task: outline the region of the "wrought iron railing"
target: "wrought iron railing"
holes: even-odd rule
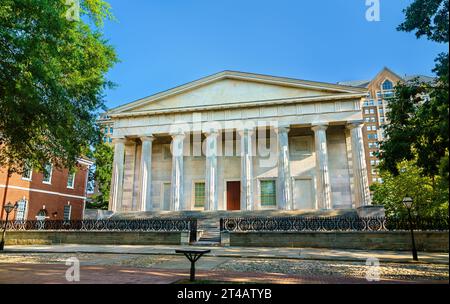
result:
[[[268,231],[283,231],[287,232],[291,231],[295,232],[302,231],[385,231],[406,230],[410,229],[409,222],[402,219],[389,219],[382,217],[373,217],[369,218],[355,217],[273,217],[269,218],[249,217],[244,218],[223,218],[220,222],[220,230],[229,232],[238,231],[257,231],[261,232]],[[444,231],[449,230],[448,217],[437,219],[422,219],[416,218],[413,223],[414,230],[431,230]]]
[[[64,221],[44,220],[8,221],[7,230],[17,231],[34,230],[45,230],[76,231],[140,231],[144,232],[149,231],[172,232],[190,232],[192,239],[192,235],[196,235],[197,223],[197,219],[147,219],[125,220],[86,220]],[[0,221],[0,227],[4,227],[6,221]]]

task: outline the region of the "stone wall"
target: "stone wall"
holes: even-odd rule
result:
[[[6,244],[14,245],[65,244],[84,244],[107,245],[178,245],[187,238],[183,234],[189,235],[189,232],[117,232],[95,231],[8,231],[6,235]]]
[[[270,247],[300,247],[323,248],[339,249],[382,250],[411,250],[411,237],[410,232],[404,231],[397,231],[363,232],[357,231],[355,232],[232,232],[227,236],[222,236],[223,241],[229,238],[229,243],[231,246]],[[419,251],[449,252],[449,232],[433,232],[417,231],[415,234],[416,246]]]

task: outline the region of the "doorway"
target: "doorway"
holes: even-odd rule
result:
[[[226,185],[227,193],[227,210],[240,210],[240,181],[228,181]]]

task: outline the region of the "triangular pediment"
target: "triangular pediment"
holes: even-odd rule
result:
[[[284,78],[260,75],[236,72],[222,72],[152,96],[121,106],[110,111],[111,114],[138,112],[176,110],[190,108],[206,108],[214,106],[224,106],[255,102],[296,98],[300,98],[334,96],[340,94],[357,94],[362,92],[361,89],[337,85]]]

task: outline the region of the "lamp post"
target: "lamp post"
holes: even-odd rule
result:
[[[411,215],[411,211],[413,203],[413,199],[411,197],[407,196],[403,198],[403,203],[406,208],[408,212],[408,217],[411,235],[412,245],[412,249],[413,259],[414,261],[418,261],[418,256],[416,247],[415,242],[413,227],[412,219]]]
[[[17,208],[17,203],[14,204],[14,205],[10,202],[9,202],[4,205],[4,209],[6,213],[6,218],[5,223],[2,234],[2,238],[0,244],[0,251],[3,251],[4,247],[6,230],[7,229],[9,213],[13,210]]]

